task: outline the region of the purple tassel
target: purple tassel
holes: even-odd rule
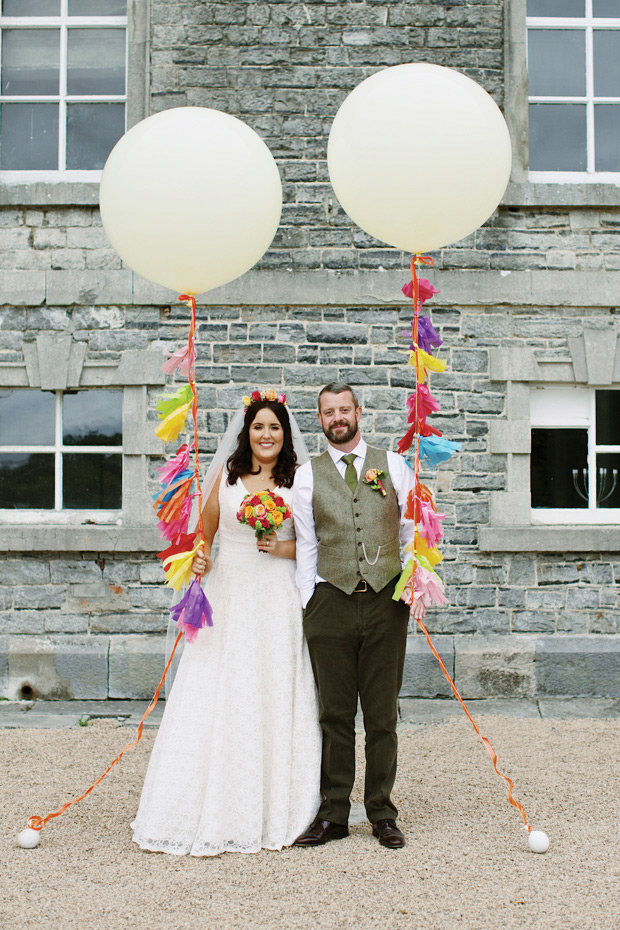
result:
[[[191,643],[195,640],[199,630],[206,626],[213,626],[211,606],[201,587],[201,579],[197,576],[192,582],[181,600],[170,609],[173,619],[185,633],[187,641]]]
[[[437,348],[443,344],[443,341],[432,325],[430,318],[421,315],[418,320],[418,345],[420,349],[432,354],[432,349]]]

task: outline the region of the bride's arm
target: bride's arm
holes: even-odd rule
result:
[[[208,573],[213,567],[211,556],[213,541],[219,525],[220,510],[219,505],[219,490],[223,469],[215,483],[203,508],[202,516],[205,540],[204,550],[198,552],[192,563],[192,572],[202,575]]]

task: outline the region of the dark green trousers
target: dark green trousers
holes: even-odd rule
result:
[[[404,603],[392,601],[395,579],[377,594],[370,588],[365,592],[348,595],[329,583],[319,583],[304,612],[304,632],[307,640],[319,697],[319,712],[323,738],[321,777],[322,803],[317,816],[335,823],[347,824],[350,810],[350,794],[355,780],[355,719],[359,694],[364,720],[366,739],[365,747],[366,763],[364,802],[370,823],[398,816],[390,797],[396,773],[397,753],[397,700],[402,682],[406,644],[409,609]]]

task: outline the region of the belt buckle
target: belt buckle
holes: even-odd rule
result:
[[[361,579],[356,586],[354,593],[365,593],[368,589],[368,585],[365,579]]]

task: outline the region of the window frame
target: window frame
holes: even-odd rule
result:
[[[54,508],[44,509],[32,508],[9,509],[0,507],[0,523],[27,524],[77,524],[89,521],[99,524],[114,524],[118,525],[122,524],[123,480],[123,444],[116,446],[65,446],[62,440],[62,400],[65,390],[55,390],[54,435],[54,445],[0,445],[0,454],[21,453],[54,454]],[[63,481],[63,454],[115,454],[121,457],[121,507],[116,509],[92,508],[77,509],[62,507]],[[80,390],[91,392],[98,390],[115,390],[122,395],[122,389],[110,388],[88,388]],[[30,388],[14,388],[13,390],[38,390]],[[121,424],[123,415],[121,410]]]
[[[84,177],[85,173],[50,171],[22,172],[12,171],[0,171],[0,206],[17,205],[21,207],[42,205],[49,206],[97,205],[99,197],[99,183],[102,171],[87,172],[89,178]],[[126,124],[127,130],[150,114],[150,14],[151,0],[142,0],[138,3],[128,0],[127,17],[127,40],[128,46],[126,84],[127,97],[126,104]]]
[[[585,63],[586,91],[585,96],[566,96],[532,95],[528,93],[528,111],[530,104],[555,103],[565,105],[579,104],[586,106],[586,171],[546,170],[529,170],[529,180],[535,183],[587,183],[620,184],[620,171],[610,172],[595,171],[594,108],[599,102],[620,107],[620,93],[613,97],[597,97],[594,93],[594,64],[593,33],[595,29],[602,31],[606,30],[620,32],[620,18],[594,18],[592,10],[592,0],[585,0],[585,15],[579,18],[573,17],[531,17],[526,15],[526,69],[529,31],[546,29],[584,31],[585,37]]]
[[[129,12],[124,16],[68,16],[68,0],[60,0],[60,15],[53,17],[38,16],[26,17],[5,17],[0,12],[0,75],[2,64],[2,33],[4,29],[17,29],[25,31],[35,29],[52,29],[60,31],[59,64],[59,93],[54,95],[3,95],[0,90],[0,104],[37,103],[59,103],[58,122],[58,168],[25,170],[15,169],[0,169],[0,180],[10,180],[21,182],[53,180],[76,181],[99,181],[102,169],[75,170],[66,168],[67,148],[67,103],[124,103],[124,132],[127,128],[128,77],[129,67]],[[69,28],[92,29],[123,29],[125,33],[125,92],[121,95],[77,95],[67,93],[68,55],[68,32]]]
[[[531,384],[530,389],[530,429],[539,428],[550,429],[571,428],[587,430],[587,466],[590,477],[596,470],[596,457],[598,453],[620,453],[620,445],[608,445],[598,444],[596,440],[596,390],[613,390],[613,387],[598,388],[581,385],[568,386],[559,384]],[[588,487],[588,508],[531,508],[531,524],[543,526],[556,525],[575,525],[620,524],[620,508],[600,508],[596,506],[596,482],[589,480]],[[544,399],[551,403],[551,391],[561,391],[566,394],[579,392],[587,401],[587,413],[585,417],[576,415],[572,420],[561,418],[552,411],[544,416],[539,413],[533,415],[532,406],[536,394],[547,392],[550,396]]]
[[[550,181],[532,180],[529,176],[529,133],[526,16],[526,0],[504,0],[504,90],[503,111],[511,136],[513,157],[510,183],[502,200],[503,206],[534,207],[620,207],[620,185],[604,182],[595,176],[586,184],[581,176],[578,181],[560,180],[555,176]]]

